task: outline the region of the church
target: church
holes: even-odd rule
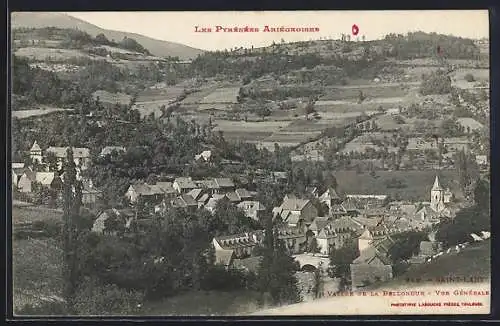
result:
[[[439,213],[446,209],[447,205],[452,201],[453,195],[448,187],[446,191],[440,184],[438,176],[436,175],[434,183],[431,189],[431,194],[430,208],[435,212]]]
[[[415,213],[415,217],[419,220],[423,222],[427,222],[433,224],[439,222],[441,217],[453,217],[453,211],[452,207],[453,194],[449,188],[443,188],[440,183],[438,175],[437,177],[436,175],[434,183],[430,190],[430,203],[424,206],[419,210]]]

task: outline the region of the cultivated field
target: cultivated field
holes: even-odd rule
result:
[[[56,220],[62,220],[62,216],[63,214],[62,210],[57,209],[53,209],[37,206],[19,206],[15,204],[12,207],[12,222],[14,225],[20,223],[25,223],[37,221]]]
[[[386,84],[376,84],[372,85],[370,84],[368,85],[353,85],[335,88],[330,88],[325,90],[325,94],[320,98],[323,100],[331,100],[354,99],[358,99],[360,90],[365,97],[385,97],[383,98],[400,97],[405,96],[406,92],[401,85],[405,84],[396,84],[398,85],[389,84],[389,86]]]
[[[150,103],[154,103],[158,101],[174,100],[178,96],[182,94],[185,88],[181,87],[172,86],[168,87],[159,89],[147,89],[138,94],[137,103],[145,104]]]
[[[95,100],[98,96],[99,98],[100,102],[113,104],[118,103],[123,105],[127,105],[129,104],[132,97],[132,96],[129,95],[124,93],[112,93],[102,90],[98,90],[92,94]]]
[[[25,57],[31,60],[38,61],[62,61],[67,60],[74,57],[80,58],[93,59],[97,59],[76,49],[59,49],[49,48],[31,47],[19,48],[15,53],[16,56]]]
[[[12,113],[12,118],[24,119],[27,118],[35,116],[40,116],[54,113],[55,112],[64,111],[68,111],[69,112],[73,110],[71,109],[53,108],[47,107],[41,107],[40,109],[24,110],[15,110],[11,111]]]
[[[368,172],[358,174],[356,171],[339,170],[337,171],[332,171],[336,178],[341,192],[353,194],[365,194],[386,195],[403,200],[420,200],[424,201],[430,199],[430,190],[433,184],[436,174],[438,174],[443,187],[449,187],[456,197],[462,197],[461,191],[458,182],[457,172],[454,170],[445,170],[435,171],[431,170],[421,171],[377,171],[375,176],[370,176]],[[393,178],[403,180],[406,185],[406,188],[388,188],[386,182]]]
[[[221,88],[217,89],[211,93],[204,97],[201,103],[207,104],[214,103],[237,103],[237,99],[236,98],[239,92],[239,87],[228,87],[226,88]]]

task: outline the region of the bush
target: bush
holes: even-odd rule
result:
[[[471,82],[475,81],[475,79],[473,75],[471,73],[467,73],[464,77],[464,78],[467,82]]]
[[[33,224],[33,229],[37,231],[44,231],[44,234],[48,237],[55,238],[59,237],[62,233],[62,222],[58,220],[54,219],[47,219],[49,220],[39,221],[35,221]]]
[[[247,283],[247,278],[244,272],[237,270],[232,269],[226,270],[224,266],[217,265],[210,268],[202,281],[201,287],[205,290],[234,291],[233,290],[243,289],[252,285]]]
[[[422,95],[441,94],[445,94],[450,93],[452,89],[451,86],[451,79],[445,72],[441,71],[437,71],[429,75],[423,75],[422,82],[420,88],[420,92]]]
[[[115,285],[102,285],[94,279],[87,278],[82,284],[77,294],[75,302],[75,307],[78,315],[130,315],[137,314],[141,311],[140,307],[143,301],[143,296],[142,292],[136,291],[129,291],[121,289]]]

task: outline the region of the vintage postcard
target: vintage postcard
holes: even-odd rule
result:
[[[490,314],[490,146],[489,11],[431,11],[91,12],[16,12],[11,14],[11,101],[13,309],[15,316],[120,316],[423,315]]]

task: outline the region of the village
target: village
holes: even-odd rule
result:
[[[428,200],[415,202],[405,201],[391,201],[387,195],[339,194],[333,186],[320,193],[316,187],[308,189],[311,196],[327,207],[326,213],[320,216],[311,199],[301,198],[291,194],[284,197],[280,206],[272,208],[272,212],[277,238],[283,241],[288,251],[300,265],[298,276],[304,279],[303,296],[312,298],[312,273],[318,269],[324,269],[325,275],[332,250],[340,249],[354,240],[360,255],[351,262],[350,290],[361,289],[376,282],[385,282],[393,277],[392,261],[389,257],[389,249],[394,242],[393,237],[408,231],[425,231],[429,238],[420,242],[418,251],[410,258],[413,264],[424,263],[450,252],[452,248],[445,250],[435,238],[436,226],[442,219],[453,219],[457,211],[463,208],[463,203],[455,200],[454,195],[446,185],[442,185],[436,173],[434,183],[428,185]],[[149,184],[145,182],[132,184],[123,195],[126,207],[122,208],[106,207],[96,211],[92,231],[101,234],[116,234],[121,230],[132,233],[133,225],[148,223],[153,214],[166,214],[168,207],[180,208],[190,212],[203,209],[213,213],[219,201],[228,203],[244,211],[246,217],[258,223],[266,208],[256,198],[256,193],[243,188],[237,188],[230,178],[215,178],[196,180],[190,177],[171,177],[170,180]],[[19,163],[12,163],[13,188],[21,194],[29,196],[38,190],[50,190],[61,200],[64,175],[62,167],[68,148],[52,147],[42,150],[35,140],[29,152],[33,164],[29,166]],[[215,250],[215,261],[227,269],[237,269],[256,273],[261,257],[255,255],[255,248],[263,243],[264,233],[262,229],[238,234],[228,234],[213,238],[212,245]],[[102,193],[92,185],[92,181],[81,177],[79,171],[84,171],[90,163],[89,148],[72,148],[74,160],[77,169],[77,178],[83,182],[82,201],[84,206],[92,208],[98,203]],[[126,151],[124,146],[103,147],[100,157]],[[272,172],[272,179],[276,182],[286,182],[287,172]],[[211,151],[204,151],[192,159],[210,163]],[[54,171],[45,163],[47,154],[55,157]],[[328,291],[336,291],[337,283],[330,280]],[[148,208],[147,213],[138,215],[139,205]],[[480,241],[490,236],[486,232],[474,239]]]
[[[15,255],[15,307],[25,312],[69,307],[79,314],[238,314],[305,301],[313,303],[326,296],[352,293],[396,283],[447,267],[458,272],[469,270],[460,257],[485,248],[490,238],[489,217],[490,136],[489,115],[489,41],[423,32],[393,33],[374,40],[344,34],[294,42],[276,40],[265,46],[238,47],[208,51],[156,41],[140,35],[87,32],[84,28],[38,27],[20,20],[13,32],[12,149],[11,159],[12,231]]]

